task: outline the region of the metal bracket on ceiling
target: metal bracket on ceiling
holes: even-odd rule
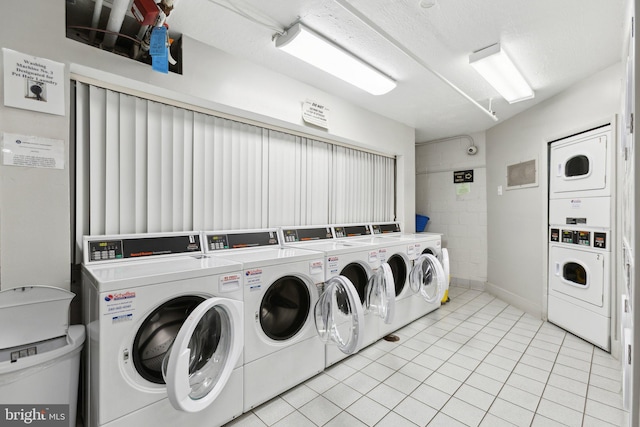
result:
[[[498,118],[495,112],[491,111],[491,106],[488,110],[472,98],[444,76],[432,68],[419,57],[412,52],[397,40],[368,18],[346,0],[334,0],[335,2],[378,34],[407,56],[412,59],[428,71],[434,75],[470,102],[493,120],[498,122]]]

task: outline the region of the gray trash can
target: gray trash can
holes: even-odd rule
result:
[[[69,326],[69,305],[75,294],[59,288],[44,286],[30,286],[0,291],[0,380],[0,426],[5,421],[23,421],[34,427],[43,426],[68,426],[75,427],[76,421],[78,383],[81,350],[85,339],[84,325]]]

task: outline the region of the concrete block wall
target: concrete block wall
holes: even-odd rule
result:
[[[429,216],[430,220],[425,231],[443,233],[443,246],[449,250],[451,273],[451,284],[483,290],[487,277],[487,197],[485,155],[485,141],[484,132],[467,136],[450,138],[416,146],[416,212]],[[474,182],[469,185],[470,191],[465,194],[457,194],[456,186],[453,182],[453,172],[460,170],[474,170]],[[467,149],[472,142],[478,147],[478,154],[471,156],[467,154]]]

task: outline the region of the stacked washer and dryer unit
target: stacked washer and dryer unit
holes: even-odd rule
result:
[[[615,138],[612,125],[608,124],[550,144],[549,183],[549,223],[548,320],[605,350],[610,351],[611,309],[614,263],[614,210],[615,160],[614,156]]]
[[[94,236],[84,237],[83,288],[83,315],[88,337],[85,349],[85,426],[127,427],[149,425],[197,425],[218,426],[243,413],[243,376],[242,353],[244,337],[242,264],[217,258],[204,258],[200,232],[186,233]]]

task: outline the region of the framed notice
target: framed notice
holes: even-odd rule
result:
[[[7,106],[58,115],[65,115],[65,95],[64,64],[45,59],[27,55],[9,49],[3,48],[4,74],[4,105]]]

